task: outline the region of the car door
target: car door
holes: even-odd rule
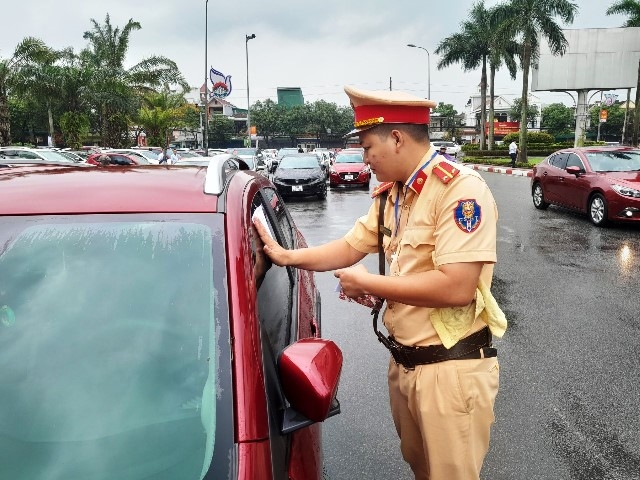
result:
[[[319,296],[314,286],[312,273],[289,267],[279,267],[270,263],[262,252],[260,239],[252,231],[252,259],[256,276],[258,316],[261,330],[262,350],[268,413],[273,478],[308,479],[321,479],[322,466],[320,426],[314,424],[289,434],[282,434],[282,415],[288,405],[279,380],[277,361],[281,352],[298,339],[319,335]],[[261,188],[251,203],[252,216],[258,216],[281,246],[288,249],[305,246],[285,205],[274,187]]]
[[[568,153],[565,168],[558,177],[557,188],[558,202],[570,208],[586,211],[587,198],[589,193],[589,183],[587,178],[584,174],[585,170],[584,164],[580,158],[576,153]],[[572,166],[580,168],[583,173],[577,176],[566,171],[566,168]]]
[[[542,181],[544,193],[547,201],[554,203],[561,203],[559,194],[561,178],[563,174],[567,159],[567,153],[562,152],[556,154],[549,158],[549,167],[542,173]]]

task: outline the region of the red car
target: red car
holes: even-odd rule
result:
[[[551,204],[586,213],[593,224],[604,227],[609,221],[624,222],[640,222],[640,149],[621,146],[619,147],[587,147],[566,149],[555,152],[535,167],[531,179],[531,189],[534,206],[539,209],[545,209]]]
[[[322,479],[321,423],[340,410],[336,394],[343,359],[335,343],[321,338],[320,297],[311,272],[271,264],[265,256],[251,219],[260,218],[278,242],[287,248],[305,247],[305,241],[273,185],[265,176],[246,170],[246,164],[218,155],[206,168],[191,166],[104,168],[69,165],[0,165],[0,424],[0,439],[6,452],[0,465],[0,478],[16,480],[37,478],[94,479]]]
[[[363,154],[362,149],[345,149],[338,153],[335,157],[329,170],[329,179],[330,187],[335,187],[341,185],[355,185],[369,188],[371,173],[369,166],[364,163]]]
[[[151,163],[143,156],[139,154],[133,154],[113,152],[105,152],[103,153],[98,153],[92,154],[87,157],[86,163],[94,165],[100,165],[99,159],[102,155],[106,155],[111,159],[109,166],[120,165],[118,166],[137,165],[147,165]]]

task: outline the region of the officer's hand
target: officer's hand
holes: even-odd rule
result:
[[[369,273],[364,265],[360,264],[349,268],[339,269],[334,272],[334,276],[338,278],[342,289],[346,296],[353,298],[357,298],[366,295],[367,293],[363,288],[364,281],[365,277],[369,275]]]
[[[253,223],[263,244],[264,244],[263,251],[271,260],[274,263],[279,266],[289,265],[289,251],[281,247],[272,237],[267,229],[258,218],[254,218]]]

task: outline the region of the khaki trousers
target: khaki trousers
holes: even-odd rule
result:
[[[470,480],[479,479],[480,471],[489,446],[490,428],[494,421],[493,408],[499,385],[499,366],[497,357],[480,359],[452,360],[428,365],[416,366],[415,370],[406,370],[391,359],[388,376],[391,411],[400,441],[403,458],[411,466],[416,480]]]

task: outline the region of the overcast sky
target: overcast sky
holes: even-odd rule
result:
[[[478,90],[480,71],[464,72],[457,65],[441,70],[436,69],[439,58],[432,52],[441,40],[456,32],[471,8],[474,0],[453,0],[438,2],[422,0],[326,0],[322,1],[262,0],[226,1],[185,0],[125,1],[66,0],[62,2],[33,0],[26,2],[5,2],[0,40],[0,58],[7,58],[25,36],[36,36],[54,48],[73,47],[78,53],[86,44],[82,34],[91,28],[90,18],[103,24],[106,13],[110,15],[112,25],[122,27],[131,19],[139,22],[143,28],[131,34],[127,63],[132,65],[151,55],[163,55],[175,61],[188,82],[196,88],[203,84],[208,65],[232,77],[233,92],[227,99],[241,109],[247,106],[245,35],[255,34],[256,38],[248,42],[250,101],[277,99],[276,87],[301,87],[306,102],[312,102],[321,99],[341,105],[349,104],[342,85],[348,84],[368,89],[390,89],[408,91],[423,97],[427,96],[428,71],[430,70],[431,97],[434,101],[450,103],[461,113],[470,95]],[[612,0],[577,0],[579,12],[573,24],[563,28],[604,28],[621,26],[626,17],[604,15]],[[495,92],[511,98],[520,95],[522,79],[521,74],[513,82],[505,71],[498,73]],[[561,93],[538,93],[544,103],[562,102],[571,105],[571,97]],[[205,4],[208,11],[208,58],[205,64]],[[431,53],[407,46],[408,42],[424,47]],[[495,5],[498,1],[486,0],[487,7]]]

